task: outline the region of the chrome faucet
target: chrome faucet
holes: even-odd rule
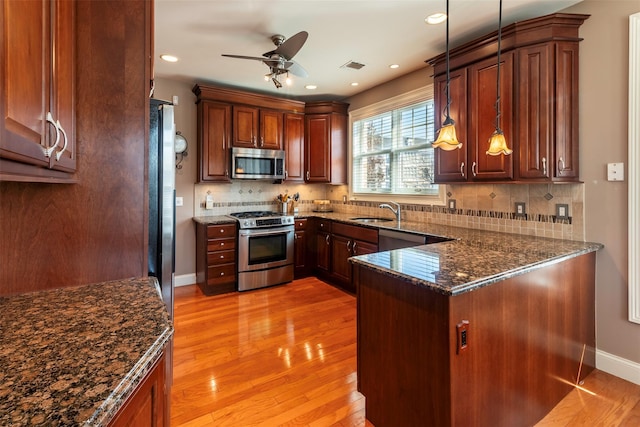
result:
[[[390,204],[386,203],[381,204],[380,203],[379,208],[387,208],[391,210],[396,217],[396,221],[400,222],[401,218],[401,211],[400,204],[392,201],[388,202],[396,206],[395,210]]]

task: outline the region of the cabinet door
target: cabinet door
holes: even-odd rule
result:
[[[318,232],[316,235],[316,267],[320,272],[329,273],[331,266],[331,234],[324,232]]]
[[[213,182],[218,181],[229,182],[229,142],[231,130],[231,107],[227,104],[205,101],[201,101],[198,108],[198,134],[199,140],[198,149],[199,159],[198,163],[199,171],[199,182]]]
[[[352,249],[352,255],[354,256],[367,254],[374,253],[378,252],[378,246],[364,241],[355,240]]]
[[[468,110],[470,115],[469,119],[468,150],[470,165],[470,179],[477,181],[484,180],[500,180],[513,178],[513,155],[507,155],[491,156],[486,154],[489,144],[489,139],[495,129],[496,115],[496,90],[497,66],[496,59],[490,58],[469,67],[469,101]],[[501,126],[509,147],[513,149],[514,140],[513,123],[513,52],[501,55],[500,80],[501,101],[500,105],[501,115]]]
[[[518,72],[517,98],[518,102],[518,164],[517,169],[518,177],[522,179],[549,179],[553,165],[550,151],[552,138],[552,102],[549,102],[553,93],[553,71],[551,59],[552,47],[546,44],[520,49],[517,54]]]
[[[305,178],[307,182],[330,182],[331,178],[331,171],[330,167],[331,155],[330,147],[331,129],[331,114],[314,114],[305,116],[306,125],[305,134],[305,162],[306,176]]]
[[[70,0],[42,1],[24,1],[6,0],[0,12],[3,41],[0,45],[2,96],[0,103],[0,157],[43,167],[50,167],[71,172],[75,171],[75,152],[74,141],[75,125],[74,102],[75,38],[75,4]],[[46,121],[49,116],[54,123],[59,123],[66,136],[56,130],[55,125]],[[49,156],[45,155],[45,149],[54,145],[56,140],[58,143]],[[42,172],[35,173],[41,176]]]
[[[237,147],[258,148],[258,132],[259,110],[256,108],[241,106],[233,106],[233,146]]]
[[[464,145],[459,149],[448,151],[434,149],[435,177],[435,182],[441,183],[448,182],[463,182],[467,180],[469,168],[467,160],[467,150],[468,146],[467,135],[467,69],[450,72],[450,95],[451,99],[450,116],[455,122],[457,138]],[[437,133],[445,119],[447,98],[446,93],[446,75],[436,77],[434,87],[435,127]]]
[[[284,148],[286,156],[285,165],[286,170],[285,174],[287,181],[304,181],[304,116],[300,114],[287,113],[284,118]]]
[[[278,111],[266,110],[260,110],[260,115],[259,113],[260,120],[259,147],[266,149],[281,150],[283,146],[283,113]]]
[[[332,237],[331,251],[332,265],[332,275],[340,281],[346,283],[350,282],[351,276],[351,266],[347,259],[352,256],[352,250],[353,240],[346,237],[334,234]]]
[[[296,231],[294,237],[294,270],[296,277],[302,277],[306,271],[307,261],[307,252],[306,248],[307,242],[306,231]]]
[[[578,152],[579,146],[578,111],[578,78],[579,74],[578,49],[578,42],[567,42],[565,43],[557,43],[555,50],[555,136],[554,180],[561,181],[579,181],[579,165]]]

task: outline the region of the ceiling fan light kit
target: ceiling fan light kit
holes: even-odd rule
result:
[[[307,31],[302,31],[287,39],[281,35],[277,34],[272,36],[271,39],[277,49],[266,52],[260,57],[256,57],[226,54],[222,54],[222,56],[240,59],[245,59],[261,61],[269,67],[270,73],[265,76],[265,80],[271,80],[277,89],[281,88],[282,84],[277,77],[283,74],[287,74],[287,84],[291,84],[288,73],[301,77],[307,77],[308,75],[305,69],[297,63],[292,60],[305,43],[308,37]]]

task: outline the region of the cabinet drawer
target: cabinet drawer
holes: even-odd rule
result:
[[[207,226],[207,236],[209,239],[214,238],[235,237],[236,233],[236,228],[235,224],[226,224],[222,225],[211,225]]]
[[[209,252],[225,250],[234,250],[236,246],[236,241],[235,236],[234,238],[224,239],[209,239],[207,243],[207,251]]]
[[[378,241],[378,230],[366,227],[357,226],[340,223],[334,223],[333,226],[333,234],[343,235],[350,238],[372,243],[377,245]]]
[[[322,219],[318,219],[317,222],[317,231],[331,232],[332,228],[332,221],[330,220]]]
[[[296,230],[305,230],[307,225],[307,219],[295,219],[295,225],[294,223],[295,229]]]
[[[222,264],[231,263],[235,262],[235,250],[226,250],[224,251],[209,252],[207,256],[207,261],[209,266],[214,265]]]
[[[225,283],[235,281],[236,271],[236,263],[230,264],[225,264],[213,266],[208,267],[208,271],[207,284]]]

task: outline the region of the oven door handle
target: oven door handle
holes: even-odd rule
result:
[[[293,233],[295,229],[292,228],[288,229],[283,229],[264,231],[256,231],[255,229],[251,230],[240,230],[239,236],[244,237],[248,237],[263,236],[283,234]]]

